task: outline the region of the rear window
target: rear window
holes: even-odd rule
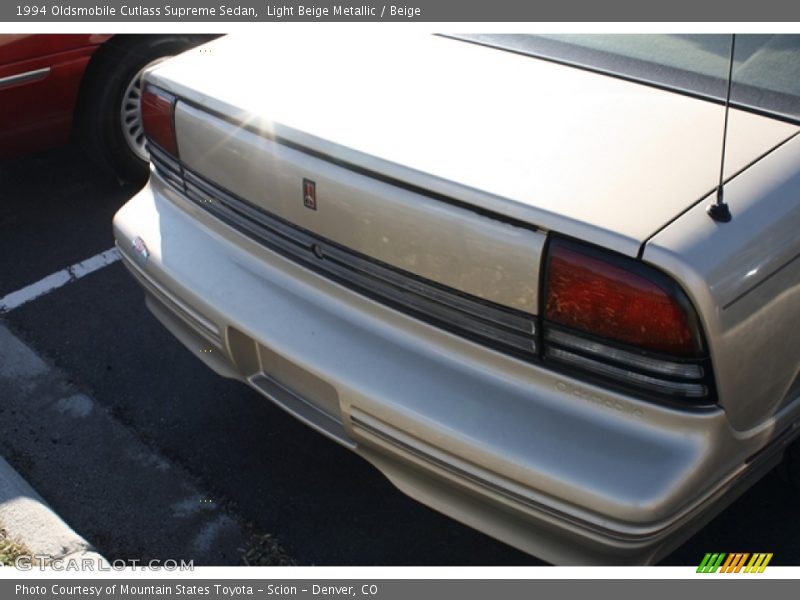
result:
[[[461,39],[497,48],[592,70],[721,102],[726,95],[731,45],[735,48],[731,92],[731,101],[733,106],[800,123],[800,35],[743,34],[733,35],[707,34],[661,35],[598,34],[580,35],[477,34],[456,36]]]

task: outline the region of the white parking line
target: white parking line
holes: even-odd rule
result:
[[[120,260],[119,250],[112,248],[47,276],[40,280],[21,289],[8,294],[0,300],[0,314],[5,313],[82,277]]]

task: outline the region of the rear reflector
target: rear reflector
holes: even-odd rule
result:
[[[177,157],[178,152],[174,126],[174,113],[175,97],[156,87],[148,85],[143,92],[141,99],[141,111],[143,125],[148,141],[156,144],[165,151],[173,156]]]

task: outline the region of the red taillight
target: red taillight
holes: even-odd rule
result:
[[[147,138],[172,155],[177,156],[178,152],[174,126],[174,112],[175,98],[163,91],[152,86],[147,86],[142,94],[141,105],[142,122]]]
[[[686,303],[677,295],[683,293],[673,284],[665,283],[665,277],[657,272],[647,273],[647,268],[637,262],[635,268],[627,268],[618,257],[607,258],[588,248],[564,240],[554,239],[550,246],[546,293],[545,318],[550,322],[643,349],[685,357],[697,356],[698,342],[693,334],[686,311]]]
[[[577,242],[555,237],[549,243],[544,290],[543,355],[546,362],[586,377],[649,397],[705,404],[712,398],[714,385],[708,356],[703,344],[699,321],[688,297],[671,278],[639,261]]]

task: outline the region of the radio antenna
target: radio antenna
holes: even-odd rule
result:
[[[724,173],[728,124],[730,107],[730,102],[732,82],[732,75],[734,60],[735,39],[736,35],[732,34],[731,39],[725,103],[723,135],[719,177],[718,185],[716,191],[716,201],[707,207],[707,212],[711,218],[718,222],[729,222],[732,217],[728,204],[724,200]]]

